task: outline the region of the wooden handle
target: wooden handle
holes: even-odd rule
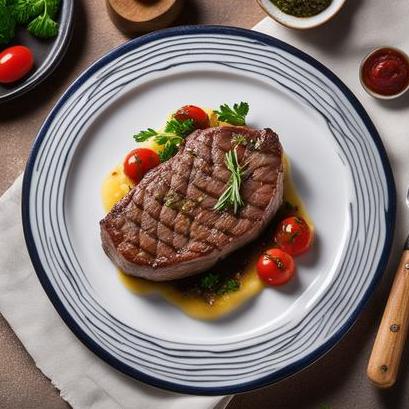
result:
[[[409,312],[409,250],[405,250],[402,256],[387,303],[368,364],[367,373],[370,380],[377,386],[381,388],[387,388],[392,386],[396,380],[402,353],[404,346],[408,330]]]

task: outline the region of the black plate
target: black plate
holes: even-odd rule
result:
[[[25,27],[19,28],[16,36],[12,43],[4,46],[0,46],[0,52],[4,49],[14,45],[24,45],[28,47],[32,50],[34,56],[35,66],[31,73],[21,81],[8,85],[0,85],[0,103],[7,101],[20,95],[34,88],[49,75],[52,73],[61,60],[68,46],[71,37],[73,17],[74,0],[62,0],[61,8],[58,20],[60,26],[57,38],[46,40],[41,40],[36,38],[29,34]]]

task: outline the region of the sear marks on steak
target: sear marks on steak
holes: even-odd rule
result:
[[[105,252],[117,266],[127,274],[155,281],[178,279],[196,274],[204,271],[235,250],[256,238],[273,217],[282,202],[283,184],[282,148],[277,135],[270,129],[257,130],[243,127],[232,127],[228,126],[195,131],[189,135],[174,157],[148,172],[141,181],[120,201],[113,208],[100,223],[102,243]],[[246,166],[240,191],[245,204],[236,215],[231,210],[219,211],[212,209],[226,188],[230,175],[225,163],[225,153],[234,148],[238,140],[237,151],[239,163]]]

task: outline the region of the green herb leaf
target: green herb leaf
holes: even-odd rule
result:
[[[233,125],[242,126],[246,124],[245,119],[249,111],[249,107],[248,103],[244,102],[240,102],[240,104],[234,104],[232,108],[226,104],[224,104],[219,107],[219,111],[213,111],[217,114],[219,122],[220,121],[229,123]]]
[[[184,138],[194,130],[194,125],[193,120],[180,121],[175,119],[171,119],[166,124],[164,132],[158,132],[151,128],[149,128],[134,135],[135,142],[144,142],[151,138],[159,145],[163,145],[163,148],[159,155],[161,162],[163,162],[169,159],[176,154]]]
[[[40,38],[45,39],[51,38],[57,36],[58,32],[58,25],[48,14],[44,14],[35,18],[33,21],[31,21],[27,28],[30,33],[35,36]]]
[[[183,141],[183,138],[176,135],[172,133],[158,133],[154,138],[154,140],[157,144],[162,145],[171,144],[177,146]]]
[[[51,18],[54,18],[56,15],[59,9],[60,5],[60,0],[43,0],[45,4],[46,12]],[[40,1],[42,0],[37,0],[37,4]]]
[[[237,291],[240,289],[240,281],[235,279],[230,279],[226,281],[226,283],[221,286],[217,292],[220,295]]]
[[[45,10],[48,4],[48,1],[44,0],[28,0],[29,6],[30,8],[31,6],[33,14],[32,16],[33,18],[38,16],[41,14],[48,14],[47,10]]]
[[[244,167],[240,166],[238,162],[237,153],[237,146],[232,150],[231,150],[225,154],[225,161],[227,169],[229,170],[231,174],[226,189],[223,193],[219,198],[218,201],[214,207],[215,210],[223,211],[231,207],[236,215],[239,209],[244,203],[240,195],[240,189]]]
[[[37,37],[46,39],[48,38],[55,37],[58,33],[58,24],[53,19],[56,15],[60,6],[60,0],[7,0],[12,3],[12,11],[17,23],[26,25],[29,22],[28,30]]]
[[[0,7],[4,7],[5,6],[10,7],[12,8],[14,4],[17,0],[0,0]]]
[[[165,132],[173,133],[181,137],[185,137],[191,133],[194,129],[194,121],[191,119],[187,119],[189,120],[181,121],[176,119],[172,119],[167,122],[165,129]]]
[[[272,0],[273,3],[282,11],[287,14],[299,17],[310,17],[320,13],[324,10],[330,5],[332,0]]]
[[[60,6],[61,0],[12,0],[16,3],[21,2],[26,2],[28,7],[32,9],[32,13],[33,13],[32,17],[36,17],[42,14],[46,14],[52,18],[54,18],[56,15]]]
[[[176,192],[173,191],[169,191],[163,199],[164,200],[164,204],[165,206],[175,210],[179,209],[183,204],[184,202],[184,198]]]
[[[35,17],[40,13],[36,13],[36,11],[31,0],[16,0],[12,5],[12,12],[16,20],[19,24],[24,24],[24,25],[28,23],[30,19],[31,19]]]
[[[218,275],[211,272],[208,273],[202,277],[199,284],[201,288],[205,290],[212,291],[216,288],[220,281],[220,279],[219,275]]]
[[[241,134],[235,134],[237,133],[233,134],[232,141],[233,145],[243,145],[243,146],[247,145],[247,140],[245,136]]]
[[[168,160],[175,155],[178,151],[178,145],[174,144],[171,142],[167,142],[161,152],[159,152],[159,157],[162,163]]]
[[[149,128],[146,130],[141,131],[137,134],[136,134],[133,136],[136,142],[143,142],[149,139],[154,136],[158,135],[158,134],[154,129],[150,128]]]
[[[0,3],[0,44],[6,44],[10,42],[14,38],[15,34],[15,30],[16,24],[15,18],[13,15],[11,7],[7,4],[5,0],[1,0]]]

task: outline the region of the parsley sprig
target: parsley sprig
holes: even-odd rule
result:
[[[214,111],[217,116],[219,121],[226,122],[232,125],[240,126],[247,125],[245,120],[247,115],[249,111],[249,107],[248,103],[244,102],[240,102],[239,104],[235,103],[232,109],[229,105],[225,104],[220,106],[218,111]]]
[[[236,279],[232,278],[225,280],[218,274],[210,272],[203,276],[202,276],[199,283],[199,287],[204,291],[210,292],[214,293],[218,295],[222,295],[233,292],[239,290],[240,286],[240,281]]]
[[[54,0],[44,0],[44,10],[43,14],[38,16],[32,21],[31,21],[27,27],[27,30],[33,35],[40,38],[45,39],[51,38],[57,36],[58,32],[58,23],[52,19],[49,13],[47,4],[50,3],[50,7],[54,7]]]
[[[55,37],[58,33],[58,23],[54,20],[60,7],[60,0],[0,0],[0,43],[9,43],[14,37],[16,24],[25,25],[30,33],[35,36],[44,39]]]
[[[161,162],[163,162],[169,159],[176,154],[182,141],[188,135],[194,130],[194,121],[190,119],[184,121],[180,121],[173,118],[167,122],[164,131],[156,131],[151,128],[141,131],[133,136],[136,142],[143,142],[153,138],[154,142],[163,147],[159,154]]]
[[[238,212],[239,208],[243,206],[244,203],[240,195],[240,188],[242,180],[242,177],[245,166],[240,166],[238,162],[237,151],[237,146],[232,150],[231,150],[225,154],[225,162],[227,169],[231,172],[227,187],[218,200],[213,209],[221,211],[231,208],[235,214]]]

